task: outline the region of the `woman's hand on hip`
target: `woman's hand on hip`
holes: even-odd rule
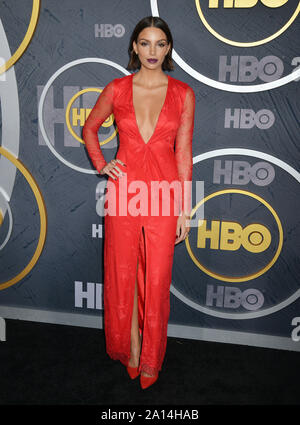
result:
[[[115,180],[117,180],[117,177],[120,177],[125,174],[122,171],[117,165],[118,162],[124,166],[126,166],[127,165],[120,160],[118,159],[113,159],[100,170],[100,174],[102,175],[106,174]]]

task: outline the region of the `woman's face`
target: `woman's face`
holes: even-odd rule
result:
[[[133,42],[133,50],[137,53],[142,66],[144,66],[149,69],[153,69],[161,67],[166,55],[171,47],[171,44],[168,44],[166,34],[161,29],[154,27],[146,27],[139,33],[137,43]],[[149,59],[156,59],[156,62],[150,62]]]

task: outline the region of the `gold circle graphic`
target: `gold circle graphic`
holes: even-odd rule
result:
[[[233,46],[244,47],[252,47],[264,44],[276,38],[289,28],[289,27],[294,21],[299,13],[300,9],[300,1],[297,7],[290,19],[285,23],[283,27],[272,35],[264,39],[256,41],[250,42],[240,42],[228,39],[223,36],[216,31],[210,26],[205,17],[202,11],[199,0],[195,0],[196,7],[201,20],[204,25],[208,31],[218,39],[228,44]]]
[[[193,253],[189,241],[189,235],[185,240],[186,246],[189,253],[194,263],[203,271],[210,276],[218,280],[230,282],[242,282],[254,279],[263,274],[275,263],[281,251],[283,243],[283,231],[281,223],[279,218],[276,212],[273,208],[269,203],[259,196],[248,191],[243,190],[239,189],[225,189],[211,194],[202,199],[193,209],[191,213],[191,218],[199,207],[199,206],[203,204],[210,199],[224,194],[231,193],[238,193],[244,195],[249,196],[257,200],[263,204],[270,211],[274,218],[277,224],[279,233],[279,240],[277,249],[275,254],[272,260],[264,267],[255,273],[242,277],[235,277],[225,276],[211,271],[200,263]]]
[[[0,75],[2,74],[16,63],[22,55],[27,48],[32,38],[36,28],[39,16],[40,6],[40,0],[33,0],[33,3],[31,16],[29,25],[26,33],[24,38],[22,42],[16,51],[12,56],[4,65],[0,66]]]
[[[67,105],[65,117],[67,126],[72,136],[81,143],[85,144],[83,140],[79,137],[77,135],[74,131],[70,123],[70,110],[73,103],[81,94],[88,92],[97,92],[101,93],[104,89],[92,88],[87,88],[89,89],[84,89],[75,94],[70,100]],[[112,133],[113,134],[99,144],[104,145],[110,141],[115,137],[117,133],[117,129]]]
[[[16,158],[8,151],[1,146],[0,147],[0,154],[5,157],[15,165],[25,178],[30,186],[35,196],[38,205],[40,217],[40,232],[38,244],[34,254],[27,266],[17,275],[13,278],[7,281],[0,284],[0,291],[15,284],[27,275],[35,265],[39,258],[43,249],[46,237],[47,229],[47,220],[46,207],[43,198],[42,194],[36,182],[33,177],[28,170],[20,160]]]

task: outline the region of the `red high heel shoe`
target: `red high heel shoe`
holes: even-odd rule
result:
[[[139,367],[133,367],[127,366],[127,371],[129,375],[132,378],[130,379],[135,379],[139,374]]]
[[[148,377],[143,375],[140,375],[140,382],[142,389],[146,389],[147,388],[155,382],[158,378],[158,374],[156,374],[156,375]]]

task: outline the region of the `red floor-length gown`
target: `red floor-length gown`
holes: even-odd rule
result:
[[[131,200],[138,209],[142,203],[137,202],[138,192],[142,201],[149,200],[147,210],[137,215],[128,212],[119,214],[119,194],[121,181],[125,176],[113,180],[109,175],[107,183],[114,183],[116,191],[116,212],[104,216],[104,323],[106,342],[106,350],[109,356],[127,366],[130,358],[131,348],[131,327],[137,266],[138,260],[138,313],[139,329],[143,336],[139,370],[152,375],[160,371],[165,354],[167,341],[167,329],[170,310],[170,290],[178,211],[174,206],[174,198],[182,211],[183,200],[186,196],[187,203],[183,206],[191,206],[191,186],[184,186],[183,181],[192,181],[192,141],[194,125],[195,97],[193,89],[187,84],[168,75],[168,84],[165,100],[151,137],[146,143],[140,133],[133,104],[133,74],[116,78],[106,85],[89,115],[83,129],[83,138],[89,155],[96,169],[100,171],[107,163],[99,146],[98,129],[112,113],[119,132],[119,148],[116,156],[127,165],[117,164],[127,177],[127,206]],[[169,190],[171,204],[169,216],[162,212],[162,206],[159,207],[159,213],[151,214],[151,181],[177,182],[182,190],[180,199],[176,190]],[[134,186],[128,187],[136,181],[143,181],[148,190],[147,194]],[[113,197],[113,191],[107,190],[105,207]],[[167,202],[168,196],[159,191],[160,202]],[[185,212],[190,212],[192,208],[185,208]]]

